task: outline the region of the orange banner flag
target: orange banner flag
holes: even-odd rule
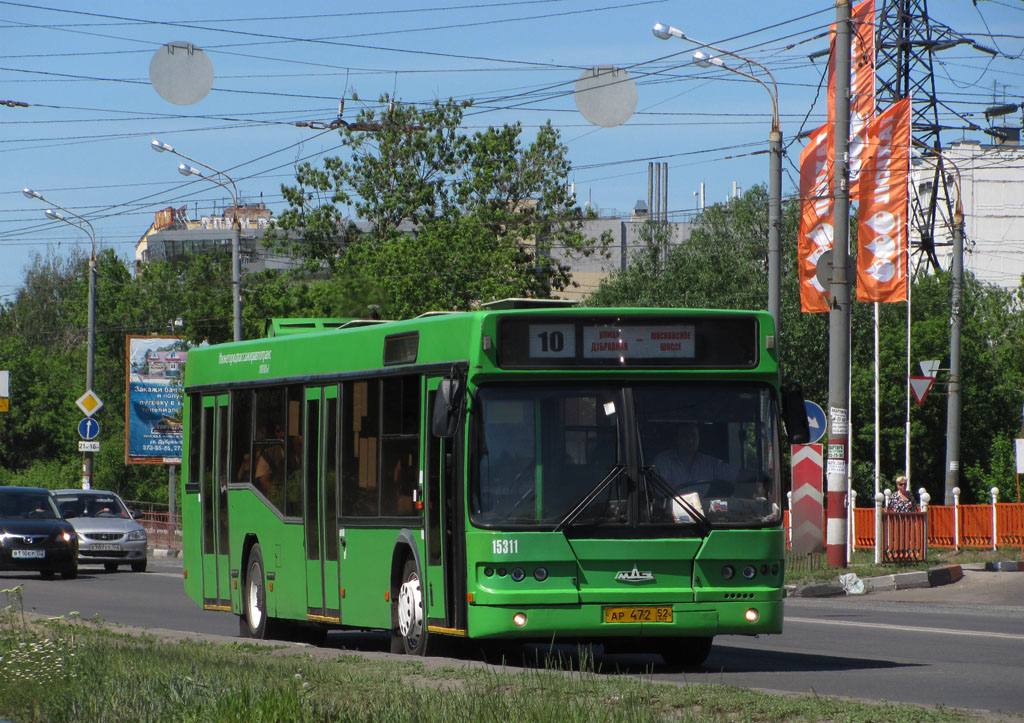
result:
[[[833,126],[828,123],[810,134],[810,141],[800,154],[800,213],[798,237],[798,274],[802,312],[823,312],[829,310],[828,292],[816,277],[818,261],[825,252],[832,249],[834,233],[833,219],[834,201],[832,190],[833,160],[834,155]]]
[[[850,198],[856,198],[863,160],[862,155],[866,143],[865,130],[867,123],[874,117],[876,108],[875,83],[875,0],[865,0],[852,8],[851,17],[850,123],[849,166]],[[827,119],[830,124],[834,121],[835,99],[835,46],[836,28],[834,23],[830,28],[830,56],[828,68],[827,99]]]
[[[899,302],[907,299],[908,246],[907,242],[908,184],[910,165],[911,121],[911,98],[904,98],[867,125],[867,142],[859,195],[857,297],[858,301]]]

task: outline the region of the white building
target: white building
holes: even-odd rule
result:
[[[1020,137],[1018,129],[1004,129],[1010,132],[1010,140],[993,145],[986,145],[973,141],[955,142],[943,151],[943,156],[959,169],[962,185],[961,194],[964,213],[966,238],[964,268],[981,280],[1010,289],[1018,287],[1024,274],[1024,148],[1014,136]],[[935,233],[936,251],[943,269],[949,269],[952,254],[951,237],[948,228],[937,228],[945,221],[943,212],[937,220]],[[918,190],[924,198],[930,191],[930,173],[920,165],[913,169]],[[950,183],[950,193],[954,186]]]

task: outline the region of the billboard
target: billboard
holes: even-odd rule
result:
[[[125,459],[128,464],[159,464],[180,463],[182,444],[182,388],[188,345],[182,337],[128,336],[126,346],[126,408]]]
[[[156,212],[155,211],[154,218],[153,231],[159,231],[171,227],[174,223],[174,209],[169,207]]]

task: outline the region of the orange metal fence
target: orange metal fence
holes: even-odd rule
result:
[[[147,531],[150,546],[175,550],[182,550],[182,541],[181,516],[164,512],[147,511],[137,513],[136,518]]]
[[[927,509],[927,546],[933,548],[972,548],[991,549],[995,547],[1018,547],[1024,545],[1024,503],[997,503],[993,505],[960,505],[954,506],[930,505]],[[875,507],[859,507],[853,509],[851,540],[855,548],[873,548],[875,543]],[[789,528],[789,516],[787,511],[784,521],[785,527]],[[827,524],[823,511],[823,530]],[[887,518],[891,513],[883,513]],[[882,540],[888,542],[888,536]]]
[[[934,548],[983,548],[1024,546],[1024,503],[996,503],[995,508],[995,540],[993,536],[993,505],[929,506],[927,510],[927,546]],[[151,510],[137,510],[136,517],[147,530],[151,546],[180,550],[182,537],[181,515]],[[858,507],[853,510],[851,540],[855,548],[873,548],[875,543],[875,508]],[[908,549],[920,547],[915,532],[897,522],[884,528],[884,549],[890,549],[890,544],[901,543]],[[785,511],[783,524],[788,531],[790,524],[789,511]],[[822,529],[827,528],[827,519],[823,509]],[[884,518],[899,517],[898,513],[884,513]]]

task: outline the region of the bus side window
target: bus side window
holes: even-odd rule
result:
[[[345,382],[343,386],[342,439],[342,516],[372,517],[379,516],[377,453],[379,441],[379,380],[361,380],[352,382]]]
[[[231,481],[241,483],[251,483],[253,467],[251,455],[252,439],[252,390],[234,390],[231,395],[232,441],[232,467],[235,471]]]
[[[408,516],[416,514],[412,498],[419,468],[420,379],[416,376],[384,378],[382,391],[381,478],[381,515],[386,516]]]
[[[253,473],[254,484],[275,508],[284,514],[284,496],[285,452],[284,445],[285,397],[283,388],[268,388],[255,390],[255,434],[251,462]]]

